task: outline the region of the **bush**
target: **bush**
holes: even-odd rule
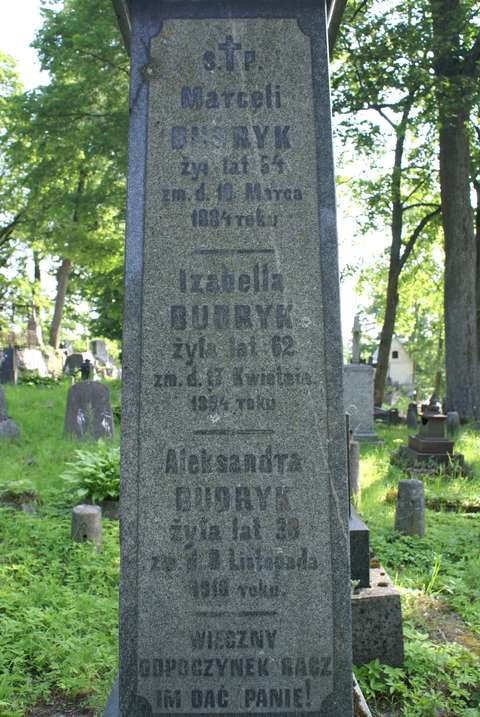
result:
[[[78,498],[96,503],[105,500],[115,500],[119,498],[120,478],[120,455],[119,448],[99,441],[97,450],[93,451],[85,450],[75,450],[76,460],[66,464],[70,468],[62,474],[62,478],[68,483],[75,487],[75,493]]]
[[[26,370],[26,369],[21,371],[19,376],[18,383],[26,385],[36,385],[50,387],[58,385],[63,379],[62,377],[53,376],[49,375],[43,377],[39,375],[37,371],[30,370]]]

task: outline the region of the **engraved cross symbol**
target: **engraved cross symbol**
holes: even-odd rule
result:
[[[240,43],[235,43],[233,39],[232,35],[227,35],[225,43],[219,43],[218,48],[225,51],[226,61],[226,67],[227,71],[234,71],[234,54],[235,50],[240,50],[242,47]]]

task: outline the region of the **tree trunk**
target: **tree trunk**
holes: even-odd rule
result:
[[[50,329],[50,344],[54,349],[59,349],[61,323],[62,321],[67,289],[72,266],[71,260],[67,258],[63,258],[57,274],[57,290],[54,313]],[[74,205],[72,220],[74,224],[79,222],[80,206],[81,197],[84,190],[87,173],[83,166],[80,170]]]
[[[55,306],[54,313],[50,329],[50,344],[54,349],[58,349],[60,342],[60,332],[67,289],[71,271],[72,263],[70,259],[64,258],[57,272],[57,291],[55,301]]]
[[[473,225],[473,212],[470,204],[469,141],[467,130],[469,114],[469,100],[466,94],[466,86],[459,74],[460,42],[458,30],[460,11],[458,0],[432,0],[433,32],[433,44],[435,68],[438,79],[437,94],[439,126],[440,182],[443,226],[445,241],[445,279],[444,298],[445,320],[446,394],[447,411],[459,411],[461,419],[478,418],[479,406],[479,382],[476,303],[476,288],[477,255]],[[462,96],[458,92],[463,89]]]
[[[41,278],[40,255],[38,251],[34,250],[33,251],[34,273],[34,282],[36,283],[40,283],[41,279]]]
[[[391,227],[392,241],[390,251],[390,259],[385,312],[381,333],[374,383],[374,406],[381,406],[383,402],[392,340],[395,324],[398,301],[398,282],[401,269],[400,262],[403,222],[403,212],[401,196],[402,164],[406,127],[412,101],[408,101],[404,110],[402,120],[396,128],[396,140],[394,164],[391,179],[392,212],[391,219]]]
[[[394,331],[398,301],[398,281],[399,275],[398,268],[392,260],[391,255],[389,276],[387,289],[385,315],[381,333],[378,354],[378,360],[375,374],[374,395],[374,405],[381,406],[383,402],[389,362],[392,338]]]
[[[476,282],[476,305],[477,327],[477,358],[480,363],[480,181],[475,181],[474,184],[476,195],[475,224],[475,238],[477,257]],[[479,367],[479,373],[480,371],[480,365]]]

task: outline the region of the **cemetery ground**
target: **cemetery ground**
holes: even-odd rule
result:
[[[20,440],[0,444],[0,493],[4,502],[0,510],[0,717],[49,717],[55,715],[101,715],[117,669],[118,586],[119,558],[117,521],[103,520],[103,550],[98,554],[92,544],[71,542],[71,507],[79,501],[75,488],[61,477],[78,449],[98,452],[97,444],[81,444],[63,438],[63,422],[68,382],[48,386],[26,385],[5,388],[9,412],[21,430]],[[402,593],[406,659],[403,668],[388,667],[376,661],[355,670],[374,717],[478,717],[480,713],[480,559],[480,433],[465,426],[456,445],[472,468],[472,477],[417,476],[424,480],[427,506],[425,538],[401,537],[393,531],[396,483],[407,475],[389,462],[391,453],[407,438],[407,428],[401,426],[377,428],[385,443],[378,445],[362,445],[360,512],[370,529],[371,547]],[[32,515],[7,506],[4,501],[19,502],[35,490],[40,498]],[[119,385],[110,381],[114,405],[118,403]]]

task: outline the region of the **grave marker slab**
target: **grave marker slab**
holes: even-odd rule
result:
[[[353,437],[355,441],[364,442],[380,442],[374,426],[374,369],[371,365],[350,363],[344,366],[344,402],[345,410],[350,416],[350,427],[353,431]]]
[[[74,437],[80,440],[97,440],[101,438],[109,439],[113,437],[114,430],[113,417],[109,388],[98,382],[85,380],[70,387],[67,398],[67,405],[64,423],[64,432],[66,436]]]
[[[131,0],[132,91],[122,413],[122,562],[119,711],[122,717],[173,715],[237,715],[351,717],[352,711],[350,591],[348,555],[348,514],[334,193],[325,5],[309,2],[158,3],[151,0]],[[112,698],[109,714],[117,709]]]

